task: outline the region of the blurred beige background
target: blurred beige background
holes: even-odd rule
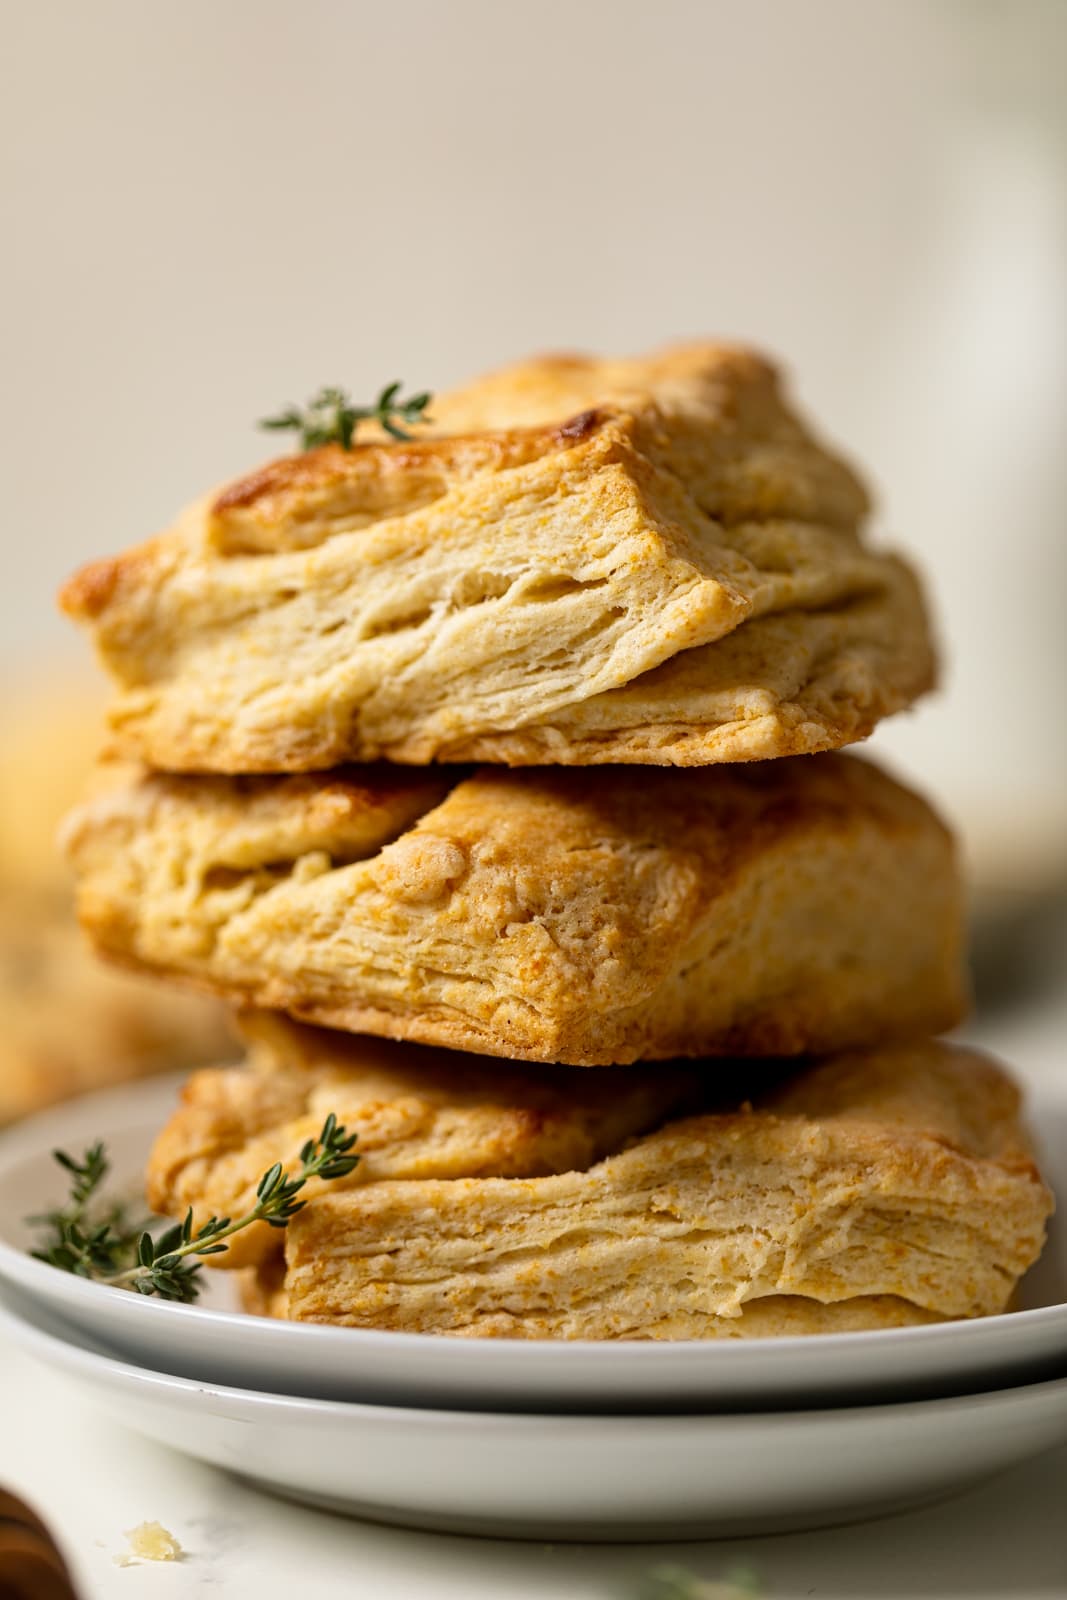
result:
[[[369,398],[387,379],[436,388],[534,348],[576,346],[623,352],[679,336],[713,333],[753,340],[782,355],[823,426],[873,471],[882,496],[881,526],[922,558],[934,585],[952,673],[946,697],[878,734],[876,743],[963,818],[985,877],[1042,878],[1067,865],[1067,745],[1062,708],[1067,675],[1067,454],[1062,446],[1067,396],[1067,6],[1056,0],[657,0],[544,0],[533,8],[494,0],[413,0],[399,8],[358,0],[93,0],[91,6],[36,0],[2,9],[4,248],[0,256],[5,476],[0,632],[10,701],[32,661],[78,648],[52,609],[51,592],[74,563],[152,533],[192,496],[272,452],[254,419],[331,381]]]

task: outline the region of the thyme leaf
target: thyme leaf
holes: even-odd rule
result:
[[[336,387],[324,387],[302,408],[292,406],[274,416],[262,419],[258,425],[266,430],[279,431],[293,430],[300,434],[302,447],[305,451],[333,443],[340,444],[345,451],[351,449],[359,423],[374,419],[393,439],[404,440],[411,438],[410,428],[431,421],[424,413],[432,400],[430,392],[420,392],[405,400],[401,398],[402,383],[393,381],[382,389],[373,405],[359,406],[352,404],[346,391]]]

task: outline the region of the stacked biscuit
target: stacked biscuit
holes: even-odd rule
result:
[[[773,370],[748,352],[697,345],[638,361],[534,360],[434,402],[434,425],[413,440],[324,447],[275,463],[202,502],[158,540],[77,574],[62,599],[90,627],[119,691],[111,719],[117,753],[142,767],[87,803],[68,825],[82,921],[104,955],[224,995],[236,1008],[249,1053],[243,1066],[197,1072],[151,1155],[149,1196],[159,1211],[240,1214],[266,1166],[290,1162],[332,1109],[359,1137],[356,1171],[317,1190],[283,1235],[263,1225],[237,1237],[218,1265],[247,1269],[250,1304],[297,1320],[470,1335],[709,1338],[859,1328],[998,1312],[1040,1249],[1051,1201],[1033,1164],[1012,1082],[989,1060],[934,1040],[963,1010],[961,893],[951,836],[925,802],[864,760],[833,753],[930,688],[934,667],[920,592],[907,564],[863,541],[864,489],[787,408]]]

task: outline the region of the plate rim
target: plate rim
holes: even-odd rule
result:
[[[667,1425],[678,1431],[779,1429],[786,1425],[892,1420],[905,1421],[917,1412],[945,1416],[978,1409],[993,1411],[1025,1401],[1040,1403],[1067,1398],[1067,1354],[1063,1375],[1034,1383],[1003,1386],[971,1394],[890,1400],[859,1406],[820,1407],[803,1410],[636,1414],[479,1411],[308,1398],[191,1379],[124,1361],[94,1347],[83,1335],[67,1337],[16,1310],[0,1297],[0,1331],[39,1362],[47,1358],[34,1352],[38,1344],[53,1354],[48,1365],[140,1389],[156,1394],[179,1395],[201,1404],[205,1398],[260,1415],[281,1412],[341,1422],[395,1420],[399,1417],[419,1426],[439,1428],[452,1434],[461,1429],[478,1433],[519,1428],[528,1433],[569,1428],[586,1432],[593,1425],[608,1433],[638,1426]]]
[[[515,1347],[520,1345],[527,1359],[555,1359],[562,1346],[573,1363],[586,1363],[703,1364],[737,1368],[773,1365],[774,1358],[814,1362],[822,1352],[886,1347],[938,1345],[954,1339],[996,1339],[1003,1328],[1036,1328],[1067,1319],[1067,1301],[976,1318],[805,1336],[782,1335],[767,1339],[609,1340],[467,1340],[426,1333],[327,1326],[252,1318],[246,1313],[129,1294],[55,1269],[0,1236],[0,1279],[53,1306],[62,1301],[103,1309],[107,1297],[122,1295],[127,1315],[174,1326],[174,1317],[190,1318],[224,1334],[255,1325],[258,1342],[292,1345],[294,1334],[309,1347],[355,1342],[369,1350],[412,1354],[432,1348],[437,1360],[458,1365],[471,1362],[471,1345],[477,1349],[479,1363],[504,1366],[515,1360]],[[0,1177],[21,1158],[41,1157],[54,1146],[48,1130],[62,1128],[77,1112],[119,1105],[133,1121],[142,1103],[145,1118],[152,1103],[176,1096],[189,1074],[181,1070],[109,1086],[36,1113],[0,1131]],[[1058,1095],[1055,1083],[1029,1090],[1029,1099],[1060,1098],[1067,1110],[1067,1086]]]

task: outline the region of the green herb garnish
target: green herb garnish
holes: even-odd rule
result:
[[[331,387],[322,388],[309,402],[305,409],[291,407],[276,416],[261,420],[259,426],[268,430],[294,430],[300,432],[302,448],[308,450],[331,443],[338,443],[346,450],[351,448],[359,422],[374,420],[393,438],[403,441],[412,437],[407,427],[430,422],[425,412],[432,399],[430,392],[420,393],[406,400],[400,400],[401,382],[395,382],[384,387],[373,406],[352,406],[345,390]]]
[[[295,1198],[311,1177],[332,1180],[352,1172],[360,1157],[350,1153],[357,1139],[329,1114],[317,1139],[308,1140],[300,1151],[300,1167],[290,1178],[278,1162],[260,1178],[255,1206],[239,1219],[212,1217],[193,1234],[193,1211],[155,1238],[147,1228],[130,1225],[121,1206],[95,1212],[93,1204],[109,1168],[103,1143],[93,1144],[79,1163],[62,1150],[53,1152],[56,1160],[72,1177],[68,1206],[28,1220],[50,1232],[33,1257],[65,1271],[100,1282],[173,1301],[193,1303],[200,1293],[202,1262],[194,1258],[225,1252],[227,1238],[260,1221],[281,1229],[307,1202]]]

